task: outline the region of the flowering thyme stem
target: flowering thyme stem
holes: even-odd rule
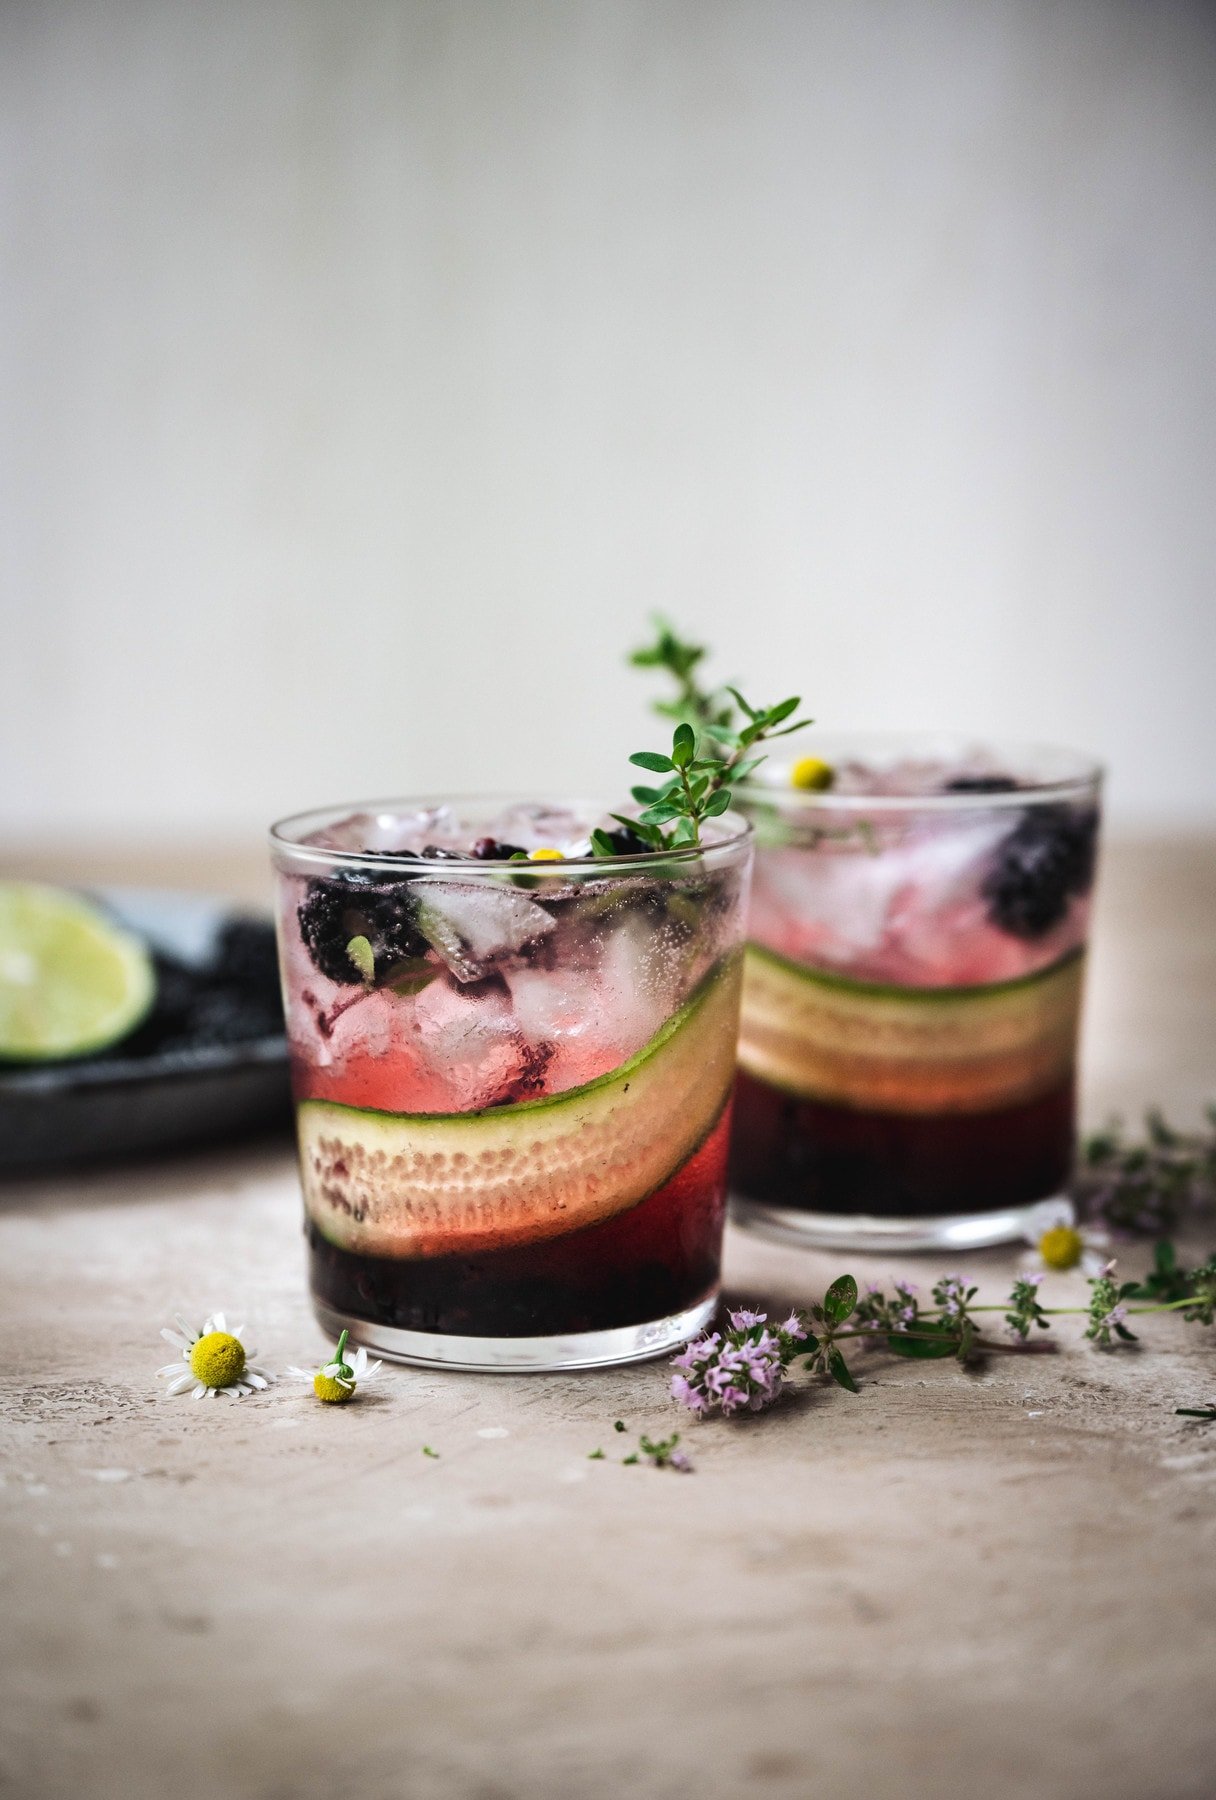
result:
[[[1151,1305],[1129,1305],[1126,1310],[1130,1313],[1145,1314],[1168,1312],[1196,1305],[1196,1297],[1190,1296],[1179,1300]],[[1070,1306],[1066,1307],[1045,1307],[1039,1310],[1049,1316],[1086,1315],[1090,1309],[1086,1306]],[[968,1307],[970,1312],[977,1313],[983,1311],[1002,1312],[1006,1310],[1007,1303],[987,1303]],[[944,1316],[931,1309],[923,1309],[919,1316],[926,1319]]]

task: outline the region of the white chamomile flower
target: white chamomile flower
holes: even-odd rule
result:
[[[256,1350],[247,1350],[241,1341],[242,1324],[229,1331],[224,1312],[208,1317],[200,1331],[194,1331],[176,1314],[174,1320],[177,1330],[162,1329],[161,1336],[180,1349],[180,1359],[161,1368],[156,1373],[169,1381],[168,1394],[177,1395],[191,1389],[195,1399],[222,1394],[235,1398],[269,1386],[275,1378],[271,1372],[255,1363]]]
[[[1026,1242],[1033,1246],[1035,1254],[1026,1260],[1029,1267],[1045,1271],[1062,1273],[1079,1269],[1087,1276],[1098,1276],[1106,1266],[1109,1237],[1103,1228],[1078,1222],[1075,1206],[1066,1197],[1040,1202],[1029,1210],[1025,1232]]]
[[[380,1360],[370,1364],[366,1349],[360,1346],[353,1354],[348,1364],[344,1359],[349,1331],[343,1330],[339,1339],[334,1358],[318,1370],[314,1371],[292,1366],[287,1370],[288,1375],[310,1383],[318,1399],[326,1403],[341,1404],[353,1398],[359,1383],[366,1383],[376,1378],[382,1367]]]

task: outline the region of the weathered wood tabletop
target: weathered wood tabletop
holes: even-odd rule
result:
[[[1154,1319],[1139,1351],[1098,1354],[1066,1328],[1058,1352],[994,1357],[974,1372],[871,1356],[860,1396],[810,1385],[757,1419],[692,1426],[693,1476],[620,1465],[624,1437],[677,1426],[663,1364],[593,1375],[505,1378],[393,1370],[351,1408],[324,1408],[292,1383],[240,1403],[173,1400],[156,1390],[165,1313],[231,1309],[273,1366],[311,1362],[324,1348],[306,1303],[292,1149],[281,1140],[0,1187],[3,1723],[0,1794],[142,1800],[499,1800],[752,1795],[985,1796],[999,1800],[1207,1800],[1216,1770],[1216,1429],[1174,1417],[1173,1407],[1216,1397],[1216,1332]],[[1116,845],[1104,873],[1087,1030],[1086,1117],[1155,1100],[1188,1122],[1216,1089],[1216,844]],[[727,1289],[738,1300],[815,1298],[840,1264],[730,1235]],[[198,868],[116,857],[89,876],[198,880]],[[1001,1297],[1014,1254],[987,1251],[966,1267]],[[256,861],[210,864],[210,885],[255,892]],[[897,1270],[923,1281],[939,1262],[905,1257]],[[848,1259],[859,1279],[889,1275],[891,1264]],[[25,860],[26,873],[70,874],[62,862]],[[1059,1304],[1082,1285],[1057,1278]]]

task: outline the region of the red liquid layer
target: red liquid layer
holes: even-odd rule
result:
[[[731,1110],[729,1104],[709,1137],[665,1185],[636,1206],[597,1225],[533,1244],[480,1253],[405,1259],[378,1258],[339,1250],[307,1223],[312,1293],[327,1307],[346,1316],[398,1329],[457,1335],[499,1337],[564,1335],[647,1323],[688,1309],[717,1291],[725,1210]]]
[[[923,1115],[857,1109],[790,1096],[742,1072],[738,1075],[731,1167],[732,1188],[743,1198],[781,1207],[834,1214],[860,1213],[896,1217],[982,1213],[1033,1202],[1057,1192],[1071,1170],[1074,1141],[1074,1078],[1031,1102],[985,1112]]]

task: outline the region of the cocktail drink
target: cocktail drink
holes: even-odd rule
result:
[[[751,837],[737,815],[716,819],[699,846],[654,854],[599,808],[492,802],[389,803],[295,817],[273,828],[281,960],[294,1084],[312,1291],[320,1322],[394,1357],[471,1368],[568,1368],[654,1355],[693,1336],[713,1311],[718,1285]],[[589,832],[603,826],[621,853],[592,859]]]
[[[1073,1152],[1077,1036],[1097,841],[1100,770],[1068,752],[872,739],[815,744],[821,762],[765,769],[735,796],[756,830],[757,848],[744,995],[732,1174],[743,1220],[770,1234],[826,1243],[910,1248],[998,1242],[1021,1234],[1025,1207],[1057,1192],[1069,1173]]]

